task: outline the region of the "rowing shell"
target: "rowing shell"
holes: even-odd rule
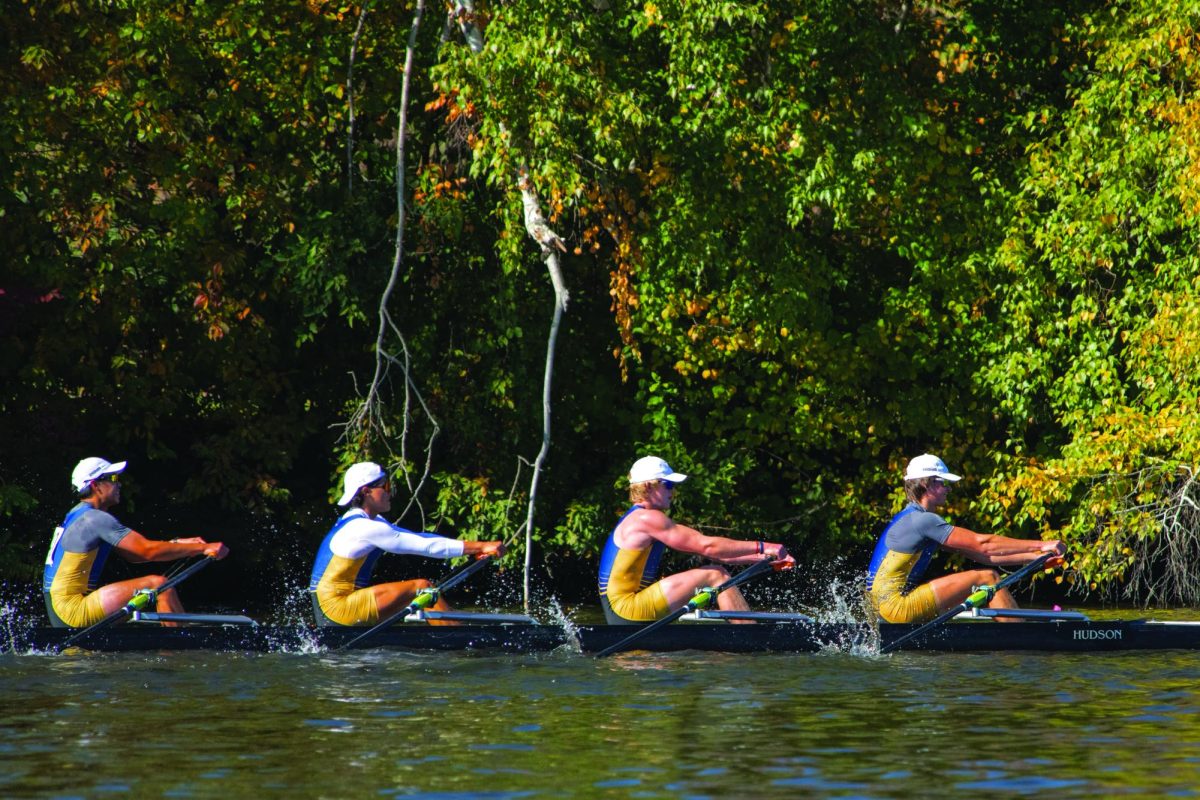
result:
[[[1138,620],[1100,621],[1072,619],[1002,623],[975,619],[950,623],[924,636],[903,643],[901,651],[962,652],[1023,651],[1042,652],[1086,652],[1132,650],[1200,649],[1200,622]],[[803,619],[778,619],[738,625],[722,621],[683,622],[667,626],[637,641],[638,651],[804,652],[847,651],[870,653],[914,630],[916,625],[817,622]],[[150,651],[205,650],[274,652],[336,649],[360,633],[362,629],[240,624],[202,624],[174,627],[128,622],[97,634],[83,649],[99,651]],[[466,624],[455,626],[434,626],[414,622],[379,632],[368,647],[417,651],[467,651],[544,652],[562,648],[596,653],[630,635],[631,627],[602,625],[568,628],[532,623]],[[32,653],[53,652],[73,632],[68,629],[38,628],[10,633],[9,640],[0,640],[0,652]]]

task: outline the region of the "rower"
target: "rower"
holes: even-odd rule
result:
[[[229,551],[221,542],[208,542],[198,537],[162,541],[149,539],[119,522],[108,510],[121,500],[121,487],[118,476],[126,469],[127,461],[112,463],[100,457],[90,457],[79,461],[72,473],[72,484],[79,500],[54,533],[44,566],[43,591],[51,626],[79,628],[95,624],[123,607],[140,590],[158,590],[167,579],[161,575],[150,575],[99,586],[99,578],[111,550],[130,562],[161,562],[200,556],[223,559]],[[184,610],[174,589],[156,595],[156,607],[159,612],[178,613]]]
[[[908,505],[893,517],[881,535],[869,566],[867,584],[872,604],[884,621],[898,623],[924,622],[962,603],[977,587],[994,585],[1001,579],[996,569],[976,569],[950,574],[921,584],[921,579],[934,553],[939,549],[955,551],[990,567],[1027,564],[1045,553],[1064,554],[1065,548],[1060,540],[1030,540],[978,533],[951,524],[933,512],[945,503],[950,485],[962,477],[949,472],[944,462],[932,454],[923,454],[912,459],[907,466],[903,482]],[[1014,609],[1019,606],[1006,588],[995,593],[988,605],[992,609]],[[1059,558],[1047,563],[1049,567],[1062,562]]]
[[[658,579],[661,558],[666,548],[697,555],[726,564],[751,564],[769,557],[780,569],[795,563],[782,543],[743,540],[705,535],[694,529],[675,522],[667,515],[676,487],[688,477],[676,472],[661,458],[649,456],[636,460],[629,473],[629,496],[632,504],[610,534],[602,553],[599,574],[599,593],[605,616],[610,624],[627,624],[648,622],[665,617],[687,604],[698,590],[723,584],[731,577],[724,567],[713,565],[689,570]],[[719,608],[726,611],[747,611],[750,607],[737,587],[722,591],[717,598]]]
[[[337,505],[349,507],[326,536],[320,547],[312,570],[309,588],[317,624],[321,626],[372,626],[409,605],[421,590],[434,587],[430,580],[420,579],[368,585],[375,562],[384,552],[446,559],[464,556],[502,556],[505,548],[501,541],[463,541],[425,532],[414,532],[388,522],[382,515],[391,509],[391,481],[381,466],[372,462],[359,462],[348,468],[343,478],[343,493]],[[451,611],[450,606],[439,596],[437,602],[429,606],[430,611]],[[450,624],[431,620],[431,624]]]

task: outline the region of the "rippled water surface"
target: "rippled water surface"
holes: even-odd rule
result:
[[[536,655],[437,655],[368,651],[334,655],[318,653],[0,656],[0,796],[7,797],[516,797],[883,797],[1011,795],[1160,797],[1200,794],[1200,653],[1074,655],[817,655],[627,654],[600,661],[568,651]]]

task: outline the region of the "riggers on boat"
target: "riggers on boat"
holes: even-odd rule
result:
[[[947,623],[903,642],[897,650],[959,653],[1005,651],[1050,652],[1084,652],[1130,650],[1200,649],[1200,621],[1092,620],[1079,612],[1005,611],[1005,616],[1021,615],[1023,621],[996,623],[992,610],[982,608],[969,617]],[[637,640],[631,649],[646,651],[790,652],[849,651],[872,654],[916,630],[919,625],[880,623],[821,622],[797,613],[700,611]],[[562,648],[596,654],[627,638],[636,626],[614,625],[565,626],[540,624],[525,615],[422,612],[373,636],[355,647],[426,651],[544,652]],[[81,649],[97,651],[166,651],[181,650],[274,651],[341,648],[363,633],[361,628],[320,628],[304,625],[264,625],[242,616],[136,613],[129,622],[99,631],[78,645]],[[44,627],[12,632],[0,644],[0,652],[33,653],[57,652],[74,631]],[[458,626],[430,626],[428,619],[456,620]],[[730,624],[731,617],[751,621],[756,624]],[[183,623],[176,627],[162,627],[161,621]]]

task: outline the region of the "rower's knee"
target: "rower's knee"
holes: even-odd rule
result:
[[[988,585],[995,585],[1000,579],[1000,575],[998,571],[994,569],[979,569],[973,571],[973,576],[972,583],[977,586]]]
[[[415,579],[412,583],[415,589],[418,591],[425,589],[433,588],[434,586],[433,582],[427,579]]]

